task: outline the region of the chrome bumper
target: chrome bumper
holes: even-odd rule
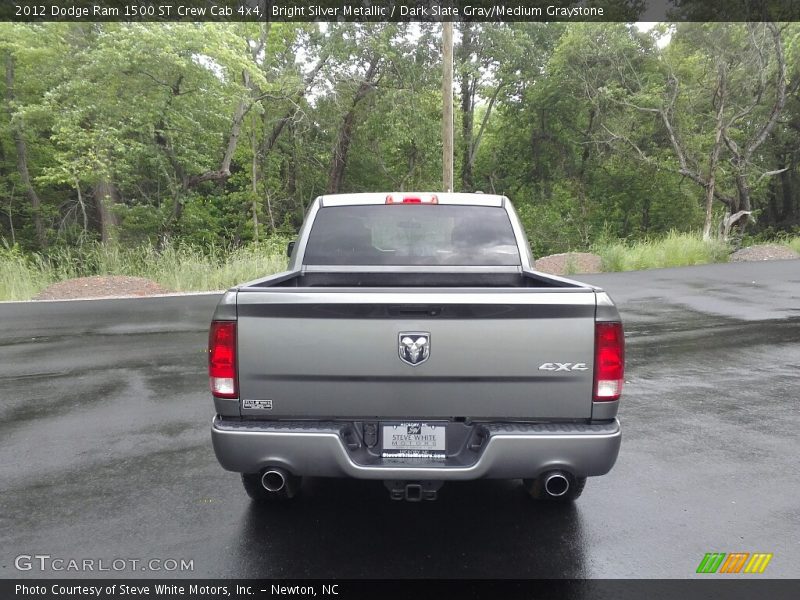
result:
[[[283,422],[227,420],[216,417],[212,423],[212,441],[217,458],[224,469],[245,473],[255,473],[267,466],[280,466],[299,476],[348,477],[366,479],[465,480],[484,478],[531,478],[551,469],[566,470],[579,477],[603,475],[611,469],[618,455],[621,439],[620,425],[617,419],[599,424],[536,424],[496,423],[482,424],[487,437],[478,449],[464,448],[461,452],[442,461],[416,458],[406,459],[384,459],[368,455],[364,447],[345,438],[350,424],[337,422]]]

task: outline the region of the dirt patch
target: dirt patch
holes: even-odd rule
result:
[[[789,247],[775,244],[762,244],[741,249],[731,254],[730,259],[731,262],[744,262],[757,261],[776,260],[795,259],[800,258],[800,255]]]
[[[146,278],[122,276],[94,276],[67,280],[50,285],[36,296],[34,300],[54,300],[108,297],[138,297],[170,293],[158,284]]]
[[[601,256],[590,253],[584,253],[572,252],[551,255],[543,257],[535,261],[535,266],[536,270],[546,273],[558,275],[597,273],[601,272]]]

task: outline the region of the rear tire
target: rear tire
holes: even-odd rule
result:
[[[302,478],[294,475],[288,475],[284,488],[277,492],[270,492],[263,487],[261,480],[262,473],[248,474],[243,473],[241,476],[243,486],[248,496],[253,500],[260,503],[267,502],[285,502],[290,500],[295,497],[301,486]]]
[[[544,488],[544,480],[541,478],[523,480],[523,486],[528,493],[534,500],[561,503],[571,503],[581,496],[587,481],[587,477],[570,477],[570,485],[566,493],[561,496],[556,497],[548,495]]]

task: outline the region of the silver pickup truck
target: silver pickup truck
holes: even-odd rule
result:
[[[256,500],[293,498],[304,476],[347,477],[383,480],[393,499],[431,500],[445,481],[484,478],[521,479],[532,498],[568,502],[580,496],[588,476],[605,475],[616,462],[622,434],[616,415],[623,383],[624,337],[619,315],[608,294],[593,286],[536,272],[525,233],[508,198],[496,195],[450,193],[325,195],[314,200],[296,241],[290,244],[290,270],[227,290],[214,312],[209,341],[209,378],[216,412],[211,431],[215,453],[223,468],[241,473],[245,491]]]

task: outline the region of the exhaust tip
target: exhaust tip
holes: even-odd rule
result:
[[[280,492],[286,485],[286,475],[282,470],[274,469],[267,469],[262,476],[261,481],[263,487],[270,492]]]
[[[552,497],[560,497],[567,493],[570,486],[570,482],[568,478],[565,474],[558,472],[549,474],[545,479],[544,484],[545,491]]]

